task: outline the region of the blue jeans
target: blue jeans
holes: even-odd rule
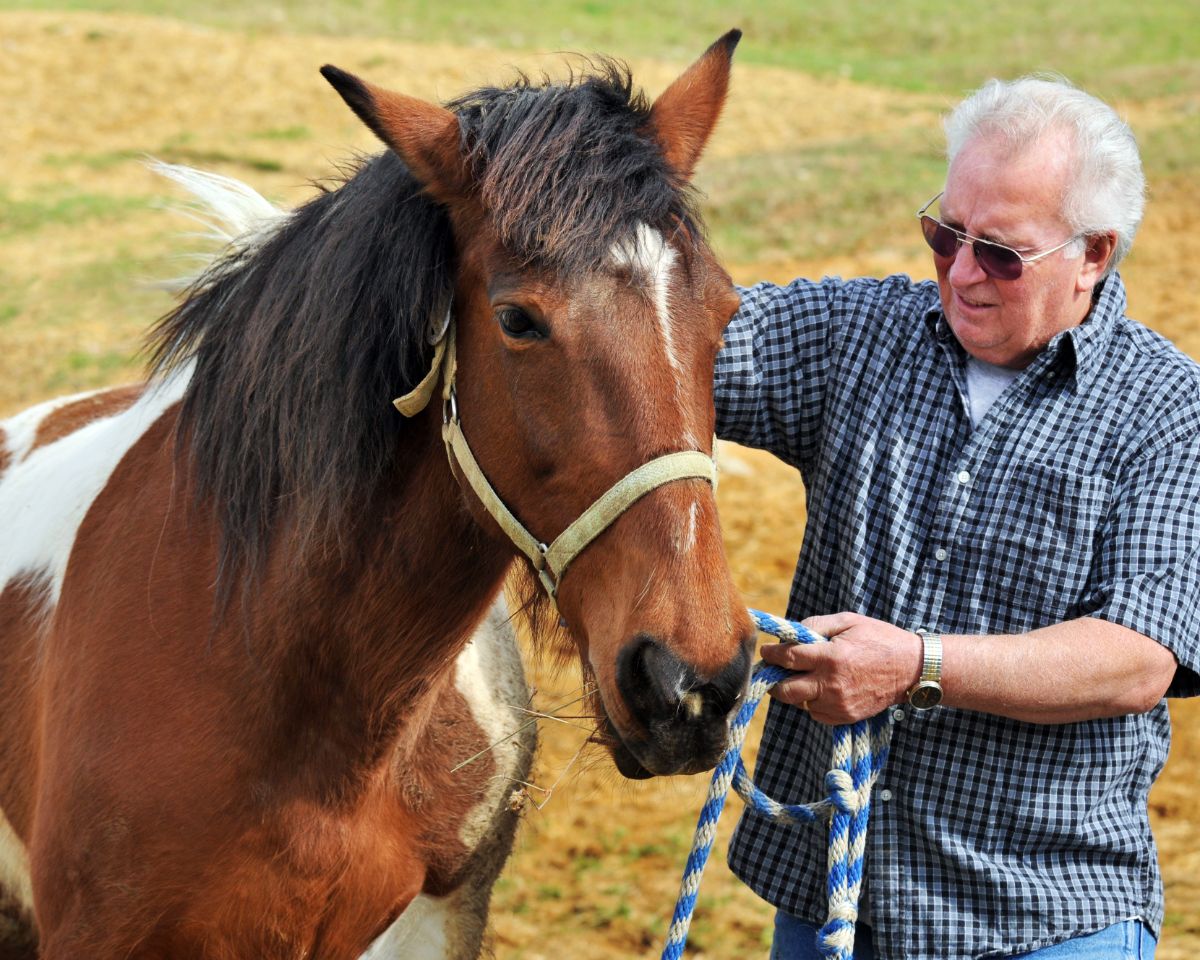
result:
[[[1139,960],[1153,960],[1157,941],[1143,922],[1128,920],[1107,927],[1096,933],[1078,937],[1027,953],[1013,956],[1010,960]],[[801,920],[782,911],[777,911],[770,960],[822,960],[816,945],[817,929]],[[859,922],[856,931],[854,960],[876,960],[870,927]]]

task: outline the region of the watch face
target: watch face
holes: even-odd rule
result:
[[[909,695],[910,705],[919,710],[925,710],[936,706],[942,701],[943,691],[939,684],[932,681],[923,681],[916,686]]]

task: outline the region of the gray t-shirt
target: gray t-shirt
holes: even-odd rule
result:
[[[992,404],[1019,375],[1023,371],[995,365],[969,356],[967,362],[966,375],[968,406],[972,427],[978,427]]]

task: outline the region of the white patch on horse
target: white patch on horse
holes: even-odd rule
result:
[[[408,906],[397,920],[362,955],[361,960],[446,960],[451,957],[451,933],[454,923],[451,898],[441,899],[419,894]]]
[[[484,797],[464,818],[457,836],[474,855],[473,873],[459,889],[442,899],[420,894],[362,956],[361,960],[473,960],[478,953],[484,915],[494,876],[498,874],[510,845],[499,832],[516,828],[506,804],[518,781],[528,778],[534,750],[534,727],[526,726],[529,692],[508,608],[501,594],[455,662],[455,684],[491,749],[488,753],[496,767]]]
[[[33,911],[33,901],[28,852],[8,821],[3,811],[0,809],[0,890],[18,902],[31,916]]]
[[[469,849],[474,850],[493,829],[492,821],[518,781],[525,778],[532,759],[533,731],[523,737],[516,732],[531,718],[523,712],[530,700],[523,667],[506,604],[502,595],[493,605],[486,617],[456,661],[455,685],[466,701],[487,742],[496,745],[489,751],[496,771],[483,798],[466,816],[460,829],[460,840]]]
[[[41,405],[4,423],[5,432],[18,439],[14,447],[25,450],[18,463],[5,473],[0,485],[0,519],[6,531],[6,548],[0,556],[0,593],[17,577],[45,578],[45,600],[49,609],[57,604],[71,551],[83,519],[125,454],[174,402],[179,400],[190,377],[190,368],[183,369],[165,382],[150,385],[136,403],[120,412],[94,421],[53,442],[31,451],[38,424],[45,415],[77,397]]]
[[[685,522],[683,535],[678,540],[676,545],[677,553],[686,554],[695,547],[698,523],[699,502],[694,500],[688,511],[687,518]]]
[[[91,391],[46,401],[3,422],[4,441],[11,459],[0,482],[0,519],[6,523],[7,546],[0,558],[0,591],[18,576],[45,576],[48,606],[55,606],[79,524],[125,453],[183,392],[191,372],[183,368],[163,382],[151,386],[133,406],[110,417],[101,418],[56,441],[34,450],[38,428],[51,413],[69,404],[104,391]],[[196,200],[182,212],[206,226],[206,236],[223,244],[216,263],[226,262],[230,253],[247,253],[265,243],[291,216],[238,180],[177,165],[154,162],[151,169],[186,188]],[[192,278],[182,278],[163,286],[186,285]]]
[[[19,463],[27,456],[34,445],[39,428],[48,417],[58,410],[76,402],[103,392],[103,390],[91,390],[48,400],[26,409],[4,421],[3,425],[7,449],[11,457],[11,464]]]
[[[506,803],[517,783],[528,778],[533,758],[536,734],[524,713],[530,699],[522,662],[506,602],[501,594],[456,661],[455,684],[467,703],[487,742],[495,745],[489,752],[496,769],[484,798],[469,812],[460,828],[460,839],[473,853],[472,875],[455,892],[441,899],[420,894],[373,944],[360,960],[473,960],[477,956],[492,882],[501,868],[511,840],[504,833],[516,827]]]

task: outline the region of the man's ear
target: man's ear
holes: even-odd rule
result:
[[[650,117],[651,132],[659,144],[669,165],[685,181],[690,180],[698,160],[717,122],[728,91],[732,55],[741,37],[741,30],[730,31],[719,39],[657,98],[652,107]]]
[[[1077,287],[1081,292],[1091,291],[1103,276],[1115,253],[1117,238],[1115,233],[1111,232],[1083,237],[1085,245],[1084,259],[1079,272]]]
[[[439,106],[405,95],[385,90],[331,65],[321,67],[322,74],[363,122],[388,146],[398,154],[431,196],[445,204],[466,194],[470,181],[460,145],[459,123],[455,114]]]

